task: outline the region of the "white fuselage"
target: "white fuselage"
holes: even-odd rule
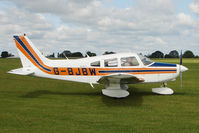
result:
[[[176,69],[176,71],[171,73],[152,72],[150,73],[136,73],[136,77],[138,77],[144,79],[144,82],[141,83],[149,83],[162,82],[174,80],[175,78],[179,76],[180,71],[179,70],[179,65],[169,66],[158,66],[150,67],[150,65],[156,63],[154,62],[148,65],[144,65],[137,54],[131,53],[124,53],[122,54],[117,54],[105,55],[101,56],[84,58],[80,59],[66,60],[48,60],[44,63],[48,66],[52,67],[65,68],[78,68],[80,71],[81,75],[78,75],[74,73],[71,75],[65,74],[67,75],[60,75],[48,74],[38,69],[34,65],[34,75],[36,76],[48,78],[64,80],[65,80],[88,83],[97,83],[97,82],[103,75],[86,75],[82,74],[82,68],[89,68],[114,70],[124,70],[124,72],[127,68],[129,70],[140,69],[148,69],[152,70],[163,69],[163,70],[168,69]],[[124,57],[132,57],[130,56],[136,57],[137,60],[139,64],[138,66],[132,66],[122,67],[121,65],[121,61],[120,59]],[[113,59],[114,58],[118,59],[117,60],[118,64],[116,67],[108,67],[108,68],[104,66],[104,61],[109,59]],[[96,67],[97,66],[91,66],[91,62],[101,61],[100,62],[100,66]],[[132,72],[129,73],[133,74]]]

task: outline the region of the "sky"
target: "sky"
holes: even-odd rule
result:
[[[17,55],[16,48],[13,39],[13,35],[22,35],[25,33],[40,51],[45,55],[55,52],[55,54],[64,50],[69,50],[73,52],[79,51],[83,53],[87,51],[95,52],[99,55],[103,54],[105,51],[128,52],[142,53],[147,55],[157,50],[159,50],[166,54],[173,50],[189,50],[193,51],[195,55],[199,55],[199,0],[41,0],[0,0],[0,52],[5,50]]]

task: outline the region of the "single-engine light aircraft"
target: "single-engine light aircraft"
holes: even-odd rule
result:
[[[180,75],[185,71],[189,69],[182,65],[182,55],[180,61],[180,65],[176,64],[160,63],[154,62],[140,54],[132,53],[123,53],[106,55],[77,59],[55,60],[51,60],[43,56],[39,51],[28,38],[25,34],[24,36],[14,36],[14,39],[22,65],[22,68],[15,69],[8,72],[8,73],[22,75],[32,75],[40,77],[55,79],[89,83],[94,89],[93,84],[104,84],[105,88],[101,90],[103,94],[110,97],[121,98],[125,97],[129,95],[128,88],[127,84],[144,83],[153,83],[162,82],[164,85],[158,88],[153,88],[152,92],[165,95],[173,94],[173,90],[167,87],[166,86],[167,81],[173,81]]]

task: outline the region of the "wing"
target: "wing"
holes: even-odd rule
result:
[[[119,84],[133,84],[137,83],[144,82],[144,79],[142,78],[136,77],[135,75],[123,73],[118,73],[120,74],[116,73],[118,74],[112,74],[101,77],[97,82],[103,84],[105,84],[112,81],[119,81]]]

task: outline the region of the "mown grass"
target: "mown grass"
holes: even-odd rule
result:
[[[6,71],[20,67],[21,67],[19,59],[0,59],[0,132],[5,133],[12,133],[61,132],[70,132],[68,133],[78,132],[117,133],[124,132],[147,133],[174,133],[178,132],[183,133],[199,133],[199,59],[184,59],[183,64],[189,68],[189,71],[183,73],[183,87],[181,90],[179,79],[174,82],[169,82],[168,86],[175,90],[175,94],[170,96],[164,96],[151,93],[151,87],[158,87],[162,84],[142,84],[130,85],[129,93],[131,93],[129,97],[122,99],[115,99],[104,96],[101,93],[102,85],[95,85],[95,89],[93,89],[87,84],[41,78],[29,76],[22,76],[7,74]],[[175,63],[180,61],[176,59],[162,59],[157,61]]]

